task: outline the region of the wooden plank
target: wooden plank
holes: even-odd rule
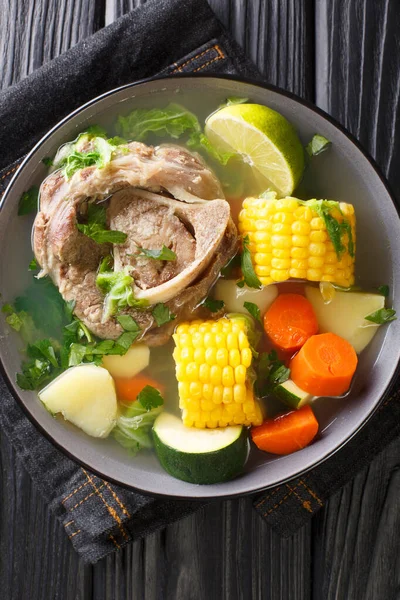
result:
[[[1,495],[0,526],[0,573],[1,597],[8,600],[23,600],[44,598],[66,600],[91,597],[91,567],[85,567],[73,550],[63,528],[48,510],[46,503],[33,486],[29,477],[4,435],[0,435],[0,491]]]
[[[2,66],[0,70],[0,88],[4,88],[18,81],[46,62],[65,51],[100,28],[104,22],[104,10],[103,1],[87,0],[33,0],[26,2],[22,0],[0,0],[0,54]]]
[[[314,93],[314,46],[313,9],[311,1],[303,0],[208,0],[211,7],[233,37],[250,57],[268,82],[293,92],[312,101]],[[106,0],[107,23],[146,2],[144,0]]]
[[[398,41],[398,32],[400,25],[400,9],[398,4],[387,0],[363,2],[356,0],[324,0],[316,4],[316,103],[335,117],[351,131],[372,154],[388,177],[393,188],[400,197],[398,124],[400,109],[399,99],[400,81],[400,49]],[[333,497],[314,520],[313,571],[313,597],[326,599],[347,598],[367,600],[398,597],[399,583],[399,558],[400,548],[398,498],[400,491],[400,478],[398,474],[400,449],[400,440],[396,440],[352,481]]]
[[[15,458],[8,442],[2,439],[0,492],[2,500],[0,523],[1,554],[0,565],[0,582],[3,596],[9,599],[47,598],[107,600],[129,598],[159,599],[246,598],[283,598],[308,599],[310,590],[311,548],[311,524],[289,540],[282,540],[253,512],[249,499],[210,505],[197,514],[133,544],[100,562],[92,568],[81,564],[70,546],[63,530],[49,512],[43,499],[36,494],[24,469]],[[211,4],[221,20],[258,65],[269,81],[311,98],[313,93],[311,12],[307,1],[211,0]],[[33,0],[28,6],[20,0],[9,3],[1,0],[0,49],[5,67],[1,74],[2,87],[11,84],[96,29],[102,22],[101,2],[78,0]],[[108,22],[144,1],[140,0],[109,0],[106,5]]]

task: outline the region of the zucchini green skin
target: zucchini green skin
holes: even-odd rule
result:
[[[162,442],[155,431],[153,429],[153,436],[155,451],[162,466],[171,476],[184,481],[195,484],[214,484],[230,480],[240,474],[247,460],[249,449],[248,434],[247,429],[243,427],[240,435],[234,442],[218,451],[197,454],[193,453],[186,453],[175,449]]]

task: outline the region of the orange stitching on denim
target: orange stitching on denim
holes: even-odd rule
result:
[[[79,530],[78,530],[72,534],[67,537],[70,539],[74,537],[74,536],[81,532],[80,528]]]
[[[282,488],[279,486],[272,492],[264,497],[259,503],[254,506],[257,508],[258,508],[264,503],[277,493]]]
[[[4,180],[5,178],[19,168],[20,164],[18,164],[6,173],[0,178],[0,181]]]
[[[122,510],[123,513],[129,518],[131,518],[131,516],[126,508],[115,492],[106,480],[102,480],[105,485],[110,491],[116,501]]]
[[[121,547],[112,535],[113,534],[109,534],[109,537],[113,542],[118,549],[121,549]]]
[[[87,495],[84,499],[79,502],[74,506],[70,509],[68,510],[71,512],[76,508],[82,504],[88,499],[94,495],[95,493],[96,495],[96,491],[93,491],[93,492]],[[99,487],[98,490],[102,489],[105,486],[103,485]]]
[[[185,66],[198,59],[214,49],[218,52],[217,47],[216,45],[215,45],[211,47],[189,59],[184,63],[181,65],[177,66],[177,68],[172,71],[171,74],[173,74],[177,72],[177,71],[181,71]]]
[[[323,506],[323,502],[320,499],[315,492],[308,487],[303,480],[300,480],[300,483],[307,491],[318,503],[321,506]]]
[[[119,516],[116,512],[107,502],[87,472],[83,468],[82,470],[91,484],[97,495],[101,498],[107,509],[109,513],[114,519],[118,525],[121,532],[127,541],[130,539],[123,527],[122,522]]]
[[[206,63],[200,67],[197,68],[193,70],[193,73],[197,72],[205,68],[211,64],[224,58],[223,56],[219,55],[218,56],[211,60]]]
[[[74,524],[74,520],[72,520],[70,521],[63,526],[66,527],[72,524],[73,522]]]
[[[290,491],[291,490],[299,500],[304,508],[305,508],[308,512],[313,513],[313,510],[311,509],[310,502],[306,500],[305,500],[294,490],[297,488],[293,488],[293,490],[287,483],[286,485]]]
[[[284,496],[281,500],[265,513],[264,512],[264,516],[266,516],[273,512],[276,509],[290,496],[293,494],[296,489],[297,489],[298,485],[297,484],[294,488],[290,488],[286,483],[286,485],[290,491],[289,492],[289,493]]]
[[[88,485],[89,482],[87,481],[77,488],[66,497],[62,500],[62,504],[64,504],[67,500],[81,489],[87,485]]]

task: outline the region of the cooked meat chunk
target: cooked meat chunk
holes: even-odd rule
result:
[[[219,183],[212,172],[199,157],[177,146],[148,147],[142,144],[130,143],[128,153],[118,155],[104,168],[89,167],[78,171],[68,182],[60,170],[49,176],[41,186],[40,209],[34,225],[33,244],[36,257],[42,269],[41,275],[50,275],[66,301],[75,300],[75,314],[100,338],[116,339],[123,330],[113,316],[105,318],[103,307],[105,297],[96,286],[97,271],[102,258],[112,252],[114,256],[114,271],[128,270],[134,280],[133,289],[135,298],[147,300],[147,309],[124,308],[122,312],[132,315],[143,330],[143,339],[153,346],[166,342],[178,320],[195,316],[206,309],[198,307],[218,275],[220,270],[237,250],[237,233],[230,216],[229,204],[223,198]],[[107,223],[110,229],[126,232],[127,238],[123,244],[98,244],[77,229],[78,218],[87,211],[87,202],[104,202],[107,209]],[[151,313],[152,305],[164,302],[176,316],[177,320],[158,328]],[[140,249],[160,250],[164,245],[176,254],[176,260],[168,261],[156,260],[140,254]]]

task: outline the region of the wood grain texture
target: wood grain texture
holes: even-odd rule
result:
[[[307,99],[313,100],[314,92],[314,34],[313,23],[314,17],[313,2],[304,0],[207,0],[219,19],[256,65],[268,82],[293,92]],[[146,2],[145,0],[107,0],[107,23]]]
[[[282,540],[252,511],[249,499],[213,504],[194,515],[131,545],[91,567],[81,565],[62,528],[48,511],[45,500],[38,495],[8,442],[0,433],[0,597],[6,600],[140,600],[289,599],[392,600],[399,595],[399,559],[400,519],[398,510],[400,441],[395,441],[367,468],[332,498],[313,521],[288,540]],[[257,65],[268,81],[313,100],[351,129],[371,151],[389,176],[396,190],[400,190],[399,144],[393,143],[398,132],[400,48],[398,38],[400,11],[395,0],[317,0],[209,0],[220,19]],[[0,0],[0,86],[6,87],[108,22],[141,4],[145,0]]]
[[[400,39],[400,4],[389,0],[325,0],[316,3],[316,103],[346,126],[372,155],[388,178],[393,190],[400,199],[399,141]],[[400,590],[399,573],[400,528],[399,498],[400,490],[400,440],[396,440],[352,481],[333,497],[313,520],[313,585],[314,597],[323,599],[350,598],[354,600],[398,599]]]
[[[31,0],[27,2],[23,0],[0,0],[0,57],[1,62],[0,77],[0,88],[8,86],[18,81],[40,66],[68,49],[97,30],[104,22],[104,6],[102,0]]]

